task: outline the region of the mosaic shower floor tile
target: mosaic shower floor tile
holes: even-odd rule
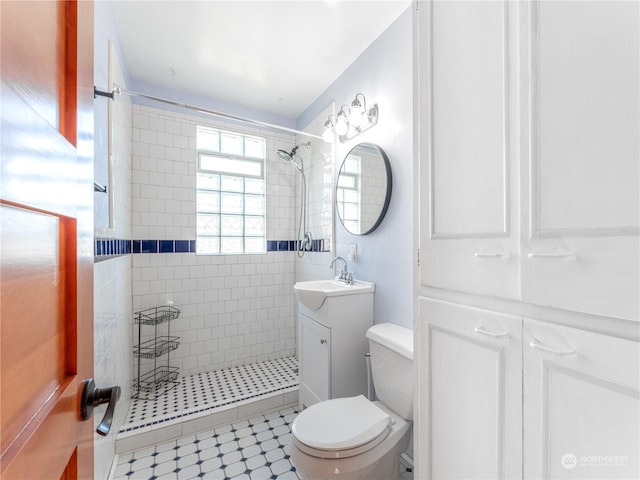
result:
[[[188,419],[196,415],[230,404],[253,399],[257,399],[265,395],[284,392],[296,389],[298,385],[297,364],[296,356],[211,371],[180,378],[180,384],[154,400],[132,399],[126,420],[119,432],[130,432],[154,426],[164,422]]]

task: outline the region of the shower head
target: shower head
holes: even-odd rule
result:
[[[285,150],[278,149],[276,152],[282,159],[287,161],[291,161],[292,159],[291,153],[284,151]]]
[[[298,163],[294,158],[295,152],[293,151],[290,153],[283,150],[277,150],[277,154],[284,160],[285,160],[293,165],[296,169],[302,173],[303,172],[301,164]]]
[[[280,149],[276,152],[282,159],[287,161],[291,163],[296,169],[302,173],[304,173],[301,159],[298,156],[296,152],[301,145],[300,145],[297,145],[292,148],[291,153]],[[306,143],[302,145],[310,149],[310,142]],[[294,157],[295,157],[301,160],[298,163]]]

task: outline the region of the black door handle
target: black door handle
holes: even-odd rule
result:
[[[109,433],[113,419],[116,404],[120,397],[122,389],[118,386],[114,386],[106,388],[97,388],[93,379],[88,379],[84,385],[81,400],[81,418],[83,421],[91,418],[94,407],[107,403],[109,403],[104,417],[97,428],[96,432],[104,437]]]

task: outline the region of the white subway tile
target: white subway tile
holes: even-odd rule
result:
[[[150,116],[149,119],[149,129],[152,130],[159,132],[164,132],[165,128],[165,119],[161,118],[158,116]]]
[[[144,143],[138,142],[137,142],[133,144],[132,149],[132,154],[138,156],[149,156],[149,145]]]
[[[148,156],[149,156],[156,159],[164,159],[165,157],[165,147],[158,144],[150,144],[148,150]]]
[[[170,147],[174,146],[173,143],[173,137],[175,137],[171,134],[162,132],[158,132],[157,137],[157,144],[162,146],[165,147]]]
[[[240,256],[200,256],[192,254],[167,254],[133,255],[133,269],[141,269],[135,275],[134,306],[147,302],[150,307],[163,294],[172,292],[183,311],[179,330],[184,337],[175,357],[185,374],[256,360],[260,357],[279,355],[278,349],[295,345],[294,332],[295,318],[291,291],[295,258],[289,251],[262,255]],[[238,128],[220,120],[204,119],[186,114],[165,111],[152,107],[135,105],[131,122],[136,127],[133,149],[132,194],[135,198],[131,216],[133,222],[132,233],[141,234],[138,238],[194,240],[195,236],[195,124],[203,123],[266,137],[269,156],[267,163],[267,230],[272,239],[289,239],[295,237],[295,198],[297,175],[274,156],[275,148],[289,149],[296,142],[293,136],[243,126]],[[278,332],[268,333],[274,322],[282,315],[289,317],[280,319]],[[162,258],[162,265],[158,265],[150,258]],[[284,261],[286,268],[279,266]]]
[[[165,120],[165,132],[173,134],[180,134],[181,132],[181,122],[180,122],[176,120]]]

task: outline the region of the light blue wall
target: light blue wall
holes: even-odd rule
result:
[[[414,201],[413,177],[414,167],[413,135],[412,68],[412,14],[410,6],[326,91],[321,94],[298,119],[297,128],[301,129],[334,99],[338,110],[342,104],[349,104],[359,91],[366,96],[367,104],[377,103],[379,108],[379,121],[376,126],[345,144],[338,144],[336,148],[337,171],[345,155],[359,142],[370,142],[379,145],[389,156],[393,177],[393,189],[389,208],[384,220],[374,233],[364,236],[351,236],[336,219],[336,254],[347,259],[350,244],[357,243],[358,261],[348,266],[353,271],[355,278],[374,282],[376,286],[375,299],[375,323],[390,322],[413,328],[413,263],[415,247],[413,239]]]

